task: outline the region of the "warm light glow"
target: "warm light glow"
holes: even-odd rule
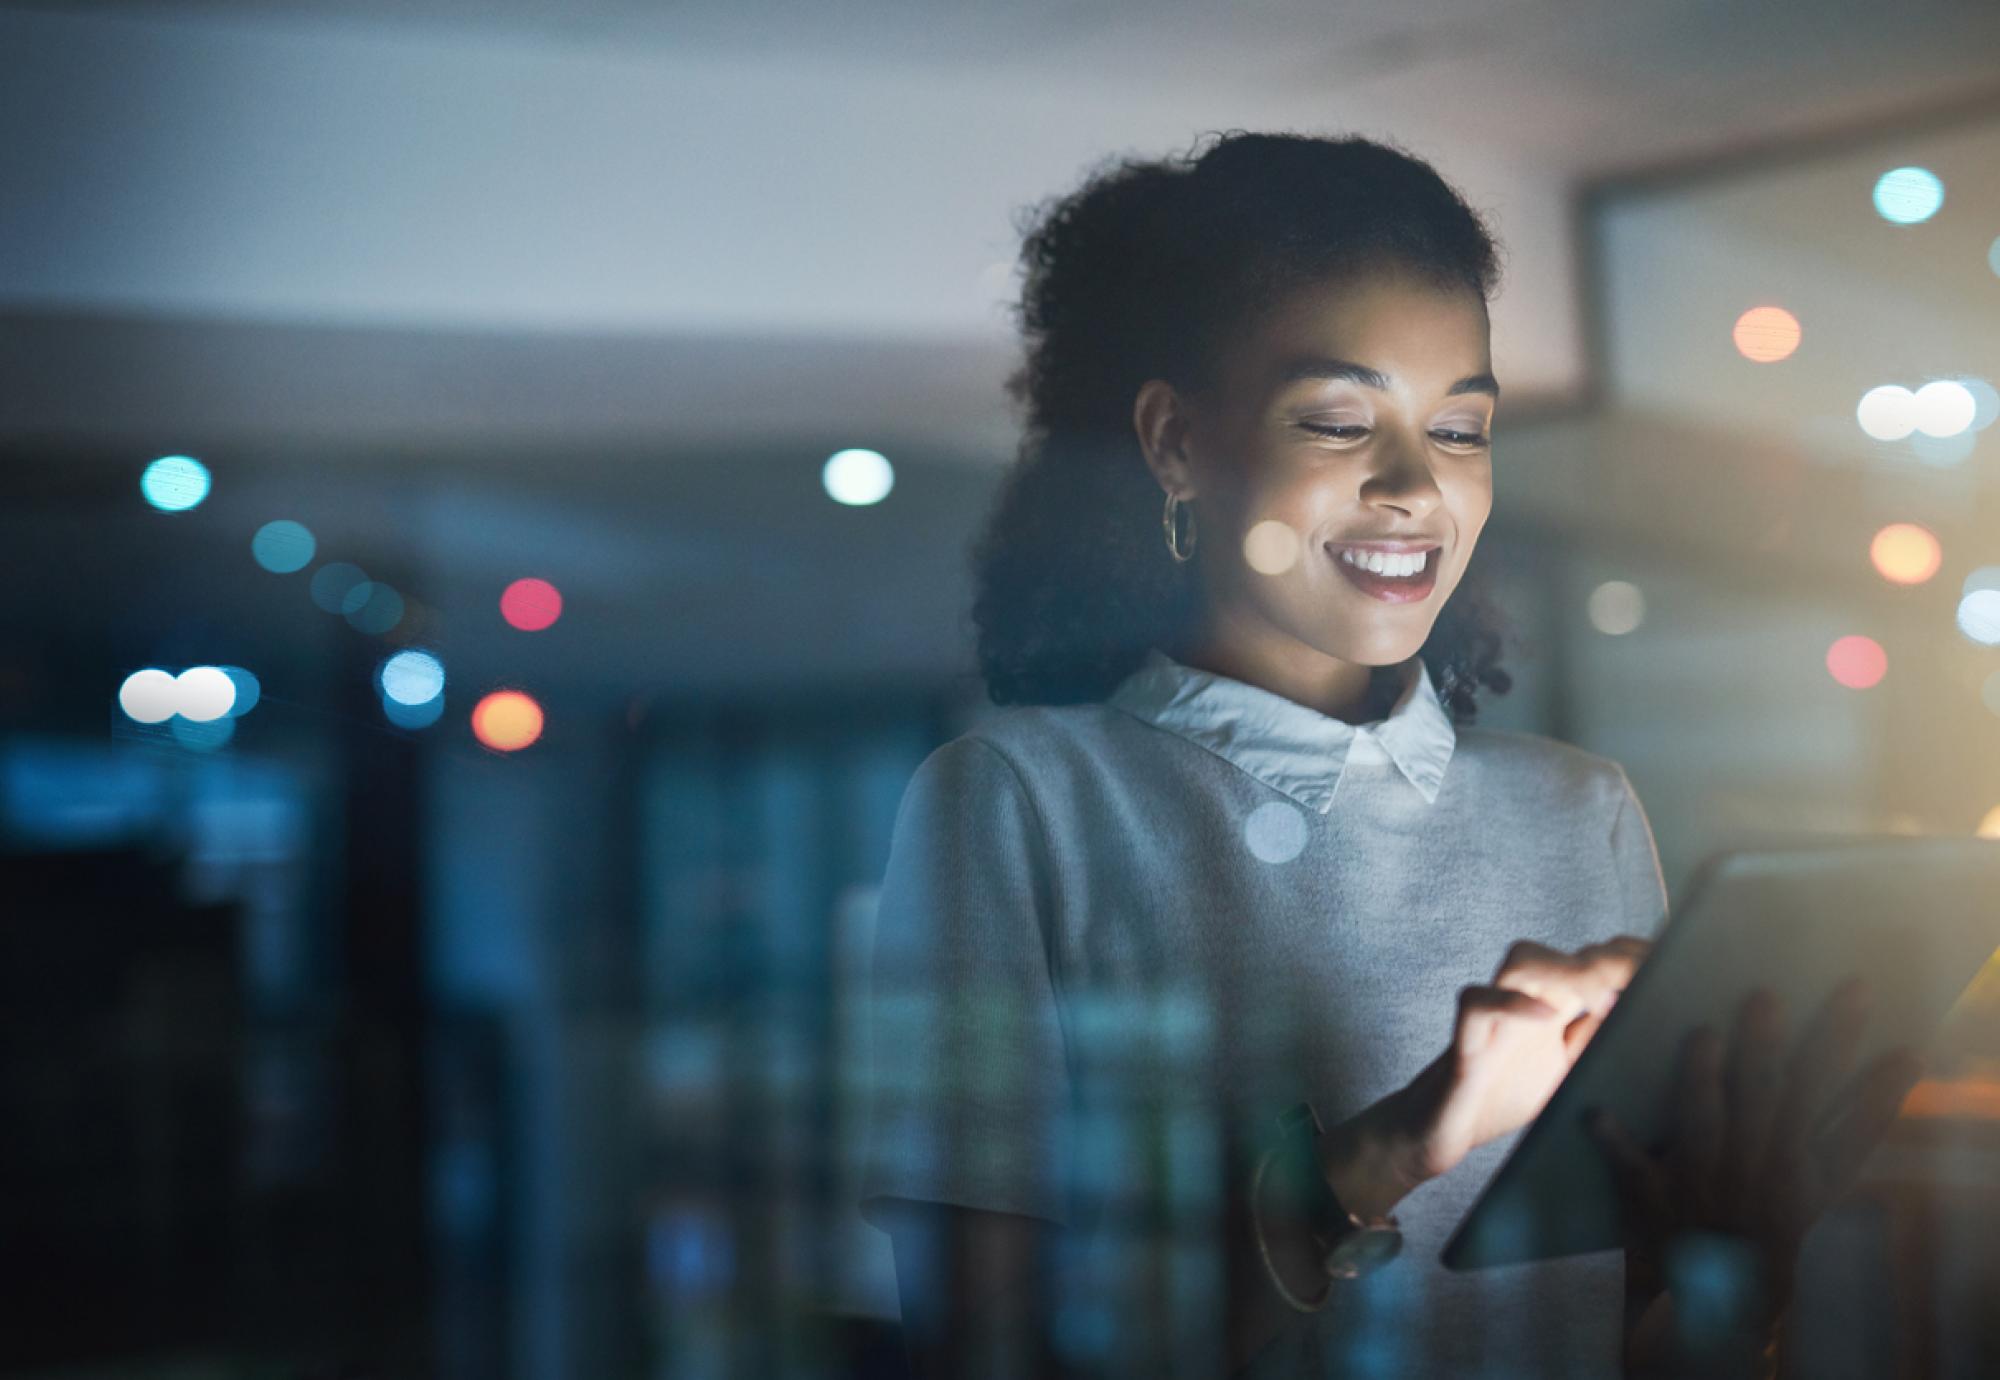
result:
[[[2000,839],[2000,805],[1996,805],[1984,815],[1976,830],[1976,837],[1990,839]]]
[[[311,563],[316,551],[316,539],[310,530],[298,522],[282,519],[264,524],[253,537],[251,545],[253,557],[261,567],[274,573],[295,573]]]
[[[1279,575],[1293,568],[1298,563],[1302,542],[1296,530],[1282,520],[1271,519],[1258,522],[1246,534],[1243,545],[1245,562],[1254,570],[1267,575]]]
[[[1884,385],[1870,389],[1857,404],[1857,420],[1865,434],[1878,441],[1894,441],[1903,439],[1916,429],[1918,420],[1915,396],[1910,390],[1899,385]]]
[[[1760,306],[1744,311],[1736,321],[1732,334],[1733,341],[1740,354],[1752,362],[1766,363],[1782,361],[1792,355],[1799,345],[1802,334],[1800,323],[1789,311],[1777,306]]]
[[[544,724],[544,714],[539,704],[527,694],[512,690],[491,692],[480,700],[472,712],[471,725],[476,738],[485,746],[496,751],[511,752],[526,748],[540,738]]]
[[[1594,628],[1608,635],[1623,635],[1638,629],[1646,615],[1643,593],[1632,583],[1621,581],[1608,581],[1597,586],[1588,597],[1587,614]]]
[[[208,496],[211,485],[209,472],[201,462],[189,456],[175,455],[158,458],[148,464],[141,476],[140,486],[144,499],[156,509],[168,512],[186,511],[197,506]]]
[[[1945,196],[1944,184],[1934,173],[1922,167],[1906,166],[1885,172],[1876,182],[1873,193],[1873,202],[1879,214],[1893,224],[1904,225],[1918,224],[1932,218],[1941,207]]]
[[[884,499],[894,486],[893,468],[887,458],[872,449],[850,448],[835,453],[824,463],[821,482],[829,496],[842,503],[854,506],[872,505]]]
[[[552,583],[538,578],[521,578],[509,584],[501,596],[500,608],[504,621],[518,630],[531,632],[544,630],[554,624],[561,615],[563,604],[562,595]]]
[[[1896,523],[1884,527],[1875,534],[1870,547],[1870,558],[1877,572],[1890,582],[1905,585],[1921,584],[1933,577],[1942,565],[1941,546],[1936,536],[1920,525],[1908,523]]]
[[[1885,650],[1873,639],[1860,635],[1851,635],[1837,639],[1830,647],[1826,657],[1826,666],[1836,682],[1849,689],[1867,689],[1879,683],[1886,673],[1887,659]]]
[[[1924,384],[1913,396],[1916,429],[1931,437],[1942,438],[1955,436],[1971,428],[1978,411],[1978,402],[1964,384],[1952,379],[1937,379]]]

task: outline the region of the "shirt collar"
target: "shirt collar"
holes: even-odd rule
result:
[[[1330,810],[1349,761],[1391,761],[1428,804],[1434,803],[1457,739],[1452,721],[1438,698],[1425,661],[1419,656],[1387,718],[1355,726],[1260,687],[1183,664],[1150,647],[1142,663],[1109,696],[1106,703],[1198,744],[1323,815]]]

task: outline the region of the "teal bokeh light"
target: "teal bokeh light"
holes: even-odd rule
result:
[[[1876,182],[1873,193],[1874,206],[1882,217],[1894,224],[1907,225],[1922,223],[1935,215],[1944,203],[1945,185],[1934,173],[1922,167],[1907,166],[1886,171]]]
[[[266,523],[253,537],[251,545],[253,557],[261,567],[274,573],[295,573],[310,564],[316,552],[316,539],[310,530],[296,521],[282,519]]]
[[[141,492],[147,503],[160,511],[177,512],[195,508],[208,496],[211,486],[210,471],[199,461],[184,454],[160,457],[147,465],[140,479]]]

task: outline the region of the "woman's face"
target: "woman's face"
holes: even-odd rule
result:
[[[1184,439],[1202,578],[1211,627],[1255,636],[1286,635],[1340,661],[1375,666],[1398,664],[1418,652],[1465,570],[1492,505],[1491,424],[1498,389],[1492,377],[1487,312],[1475,292],[1436,287],[1398,270],[1328,282],[1266,315],[1220,363],[1214,385],[1194,401]],[[1342,550],[1365,551],[1369,543],[1405,548],[1424,562],[1414,577],[1398,573],[1413,560],[1405,556],[1380,574],[1369,574],[1342,560]]]

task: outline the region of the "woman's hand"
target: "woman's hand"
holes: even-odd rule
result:
[[[1760,987],[1742,1002],[1728,1048],[1710,1025],[1692,1032],[1683,1044],[1667,1116],[1668,1130],[1651,1150],[1639,1147],[1607,1113],[1592,1118],[1591,1131],[1610,1159],[1625,1206],[1629,1294],[1646,1312],[1633,1316],[1634,1349],[1657,1352],[1672,1324],[1667,1259],[1675,1244],[1708,1233],[1740,1243],[1762,1277],[1743,1282],[1756,1293],[1748,1303],[1747,1324],[1760,1337],[1770,1332],[1789,1302],[1799,1247],[1813,1221],[1848,1190],[1923,1069],[1910,1051],[1894,1049],[1849,1079],[1867,1012],[1868,990],[1856,976],[1824,1002],[1781,1071],[1785,1016],[1775,994]]]
[[[1637,937],[1622,936],[1568,953],[1523,940],[1510,947],[1491,984],[1462,990],[1453,1037],[1448,1048],[1409,1085],[1404,1094],[1415,1150],[1416,1172],[1427,1179],[1448,1171],[1476,1146],[1520,1128],[1540,1112],[1649,952],[1651,944]]]

